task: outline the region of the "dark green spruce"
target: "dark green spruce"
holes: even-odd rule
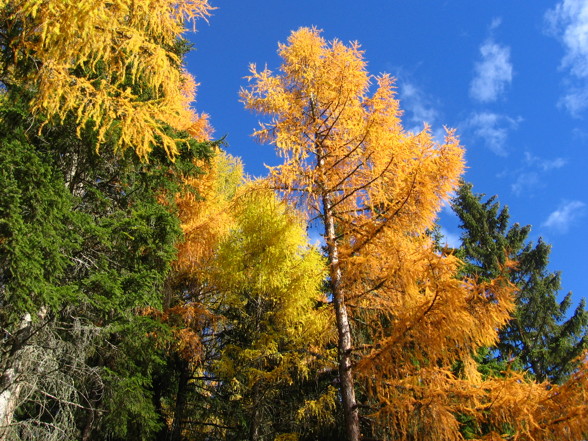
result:
[[[510,225],[510,217],[507,205],[502,207],[495,196],[486,199],[483,194],[474,194],[470,183],[462,183],[451,204],[460,221],[462,245],[458,252],[465,263],[462,273],[484,279],[491,279],[506,273],[510,281],[517,286],[516,307],[512,320],[500,332],[499,341],[495,349],[487,352],[486,359],[528,371],[536,381],[548,381],[561,384],[577,367],[577,359],[588,346],[588,313],[583,299],[571,313],[572,297],[570,292],[560,299],[561,274],[548,269],[551,246],[540,239],[534,244],[529,238],[531,225],[523,226],[517,223]],[[505,266],[507,260],[517,262],[509,271]]]

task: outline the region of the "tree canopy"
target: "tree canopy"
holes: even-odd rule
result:
[[[484,195],[473,193],[471,184],[462,183],[451,205],[459,218],[463,244],[458,253],[463,255],[465,266],[462,272],[482,278],[494,278],[503,271],[505,262],[511,260],[517,263],[509,270],[508,277],[516,287],[516,307],[512,320],[499,332],[498,352],[493,356],[499,361],[526,370],[540,382],[548,380],[555,383],[562,383],[576,370],[582,354],[588,347],[588,313],[585,309],[585,302],[581,301],[570,315],[571,292],[558,301],[558,295],[561,288],[561,276],[559,272],[551,272],[547,269],[551,247],[541,239],[534,245],[528,238],[532,226],[509,225],[510,215],[507,207],[501,207],[495,196],[484,200]]]
[[[180,67],[185,45],[180,38],[184,18],[202,16],[209,6],[199,2],[120,2],[2,1],[0,12],[1,65],[0,116],[1,175],[0,230],[0,326],[2,330],[0,374],[0,438],[5,439],[49,439],[146,438],[154,434],[159,426],[150,395],[150,371],[159,361],[145,336],[154,326],[136,313],[139,308],[161,306],[161,293],[182,234],[173,204],[175,193],[189,191],[181,178],[201,173],[195,161],[210,157],[210,143],[198,142],[205,134],[180,121],[195,113],[187,106],[191,97],[183,91],[190,83]],[[168,63],[155,67],[150,53]],[[175,89],[168,86],[159,69],[175,84]],[[153,17],[148,24],[140,15]]]
[[[94,0],[69,1],[57,0],[30,0],[24,1],[2,0],[0,6],[2,60],[0,81],[7,86],[18,86],[31,94],[30,111],[47,119],[42,126],[52,118],[62,120],[73,115],[79,136],[84,128],[89,127],[96,131],[96,149],[108,141],[117,149],[132,148],[144,160],[155,145],[160,145],[172,159],[179,154],[177,141],[187,141],[187,137],[169,133],[161,124],[168,125],[178,131],[185,131],[200,139],[208,138],[209,131],[206,116],[197,114],[190,106],[195,97],[196,84],[192,76],[182,68],[185,23],[208,17],[212,8],[206,0],[146,0],[142,1],[116,0],[107,2]]]

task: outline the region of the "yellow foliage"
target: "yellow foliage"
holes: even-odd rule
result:
[[[212,9],[207,0],[48,0],[1,0],[0,4],[1,18],[11,27],[20,27],[19,37],[9,43],[16,59],[2,61],[9,64],[33,59],[36,67],[27,78],[5,78],[4,82],[20,82],[35,91],[32,106],[33,113],[62,119],[71,114],[75,116],[79,131],[89,124],[98,132],[98,146],[108,140],[114,140],[116,148],[123,149],[131,147],[145,160],[155,143],[161,143],[171,159],[178,153],[176,143],[183,140],[175,139],[164,131],[165,124],[199,139],[209,138],[210,130],[206,116],[197,114],[189,107],[194,98],[196,84],[191,76],[181,68],[182,60],[172,49],[186,29],[184,23],[208,17]]]
[[[279,52],[284,61],[278,75],[266,70],[259,72],[251,65],[250,88],[241,90],[241,96],[247,108],[276,117],[269,123],[264,123],[255,134],[260,142],[271,142],[285,159],[283,164],[271,170],[272,185],[283,190],[300,190],[309,198],[308,207],[320,211],[321,198],[326,194],[330,195],[332,204],[336,206],[337,222],[353,229],[353,233],[368,237],[380,226],[383,217],[376,218],[372,215],[374,211],[389,215],[388,223],[393,223],[397,231],[422,231],[431,225],[440,206],[456,183],[463,168],[463,151],[451,130],[442,145],[434,141],[427,126],[420,134],[405,133],[401,128],[399,104],[395,97],[393,79],[387,75],[372,77],[367,74],[361,50],[355,42],[349,48],[336,40],[328,44],[316,29],[303,28],[291,34],[286,45],[280,45]],[[370,84],[376,82],[377,90],[369,97]],[[357,248],[363,243],[360,236]]]
[[[299,438],[298,434],[293,433],[290,433],[286,434],[281,434],[275,437],[274,440],[275,441],[297,441],[300,439]]]
[[[184,242],[178,247],[178,257],[174,265],[178,273],[189,273],[192,280],[202,280],[206,278],[214,259],[218,244],[222,238],[228,234],[233,224],[233,217],[230,211],[232,202],[238,187],[243,182],[243,168],[240,160],[218,151],[210,163],[201,160],[197,165],[205,171],[204,175],[185,179],[185,184],[193,188],[197,193],[185,193],[176,199],[182,230],[184,234]]]
[[[433,368],[421,369],[418,379],[414,377],[392,379],[379,391],[386,405],[376,414],[389,428],[395,430],[399,440],[432,439],[443,441],[462,440],[458,416],[467,416],[480,425],[485,425],[488,431],[479,438],[488,441],[508,439],[517,441],[550,440],[583,440],[588,430],[588,388],[587,367],[586,362],[569,382],[562,386],[531,382],[520,373],[507,372],[503,378],[491,378],[476,386],[465,380],[456,378],[450,373]]]
[[[554,385],[546,383],[539,384],[525,380],[522,375],[513,373],[504,380],[497,379],[489,380],[485,386],[486,393],[478,403],[478,409],[482,411],[488,423],[498,426],[507,424],[512,426],[514,434],[511,438],[516,441],[521,440],[527,441],[540,440],[585,440],[588,433],[588,354],[584,353],[583,362],[576,373],[564,385]]]
[[[320,288],[324,275],[324,264],[317,250],[308,247],[306,234],[300,218],[283,202],[278,200],[269,190],[245,187],[235,198],[232,207],[234,224],[230,232],[219,244],[215,259],[215,265],[210,274],[214,284],[223,295],[224,304],[241,312],[240,322],[234,325],[242,328],[250,343],[247,347],[229,345],[219,363],[238,364],[250,387],[260,381],[267,384],[292,383],[294,374],[303,378],[309,371],[309,365],[316,362],[315,357],[309,355],[308,349],[312,344],[316,348],[322,348],[333,337],[329,325],[328,311],[315,308],[316,301],[321,297]],[[254,334],[247,329],[255,329]]]
[[[317,300],[322,300],[321,286],[325,275],[324,262],[318,251],[309,245],[303,221],[293,208],[278,199],[273,192],[250,183],[244,183],[241,162],[218,150],[210,163],[197,164],[206,172],[203,176],[185,182],[197,191],[198,196],[189,193],[178,196],[177,201],[185,241],[178,246],[178,257],[169,284],[171,291],[181,293],[175,299],[176,305],[164,310],[164,316],[176,319],[178,329],[174,332],[180,343],[173,349],[181,355],[192,349],[198,351],[197,341],[191,338],[196,333],[206,333],[205,340],[219,349],[209,349],[214,359],[200,360],[194,355],[191,361],[202,362],[202,369],[218,378],[228,402],[232,402],[248,415],[263,414],[283,387],[290,387],[298,380],[307,378],[319,365],[332,364],[332,353],[325,351],[326,343],[333,340],[331,310],[317,307]],[[200,312],[200,320],[191,318],[190,309]],[[282,434],[283,438],[296,434]]]
[[[317,400],[307,400],[302,407],[298,410],[297,419],[303,425],[312,426],[314,424],[333,424],[335,420],[337,404],[337,389],[330,385],[325,392]]]

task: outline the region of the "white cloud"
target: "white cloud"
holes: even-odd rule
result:
[[[518,175],[511,187],[512,192],[518,196],[526,192],[534,190],[542,184],[539,178],[539,174],[535,171],[521,171]]]
[[[405,112],[405,120],[411,127],[407,129],[412,132],[420,132],[423,128],[425,123],[433,126],[438,118],[439,114],[433,102],[432,98],[425,94],[425,92],[414,83],[409,81],[402,81],[399,85],[399,96],[402,103],[402,107]]]
[[[544,171],[548,171],[561,168],[567,164],[567,160],[563,158],[559,157],[551,159],[546,159],[535,156],[528,152],[525,152],[525,163],[530,166],[534,166]]]
[[[558,105],[567,109],[569,113],[573,116],[578,117],[584,110],[588,108],[588,83],[585,88],[575,87],[568,89],[567,93],[559,99]]]
[[[481,60],[475,64],[475,76],[470,85],[470,96],[474,99],[481,102],[491,102],[496,101],[506,88],[512,82],[513,72],[513,67],[510,58],[510,48],[506,46],[502,46],[496,43],[492,39],[488,39],[480,48]]]
[[[483,139],[486,145],[495,153],[500,156],[507,156],[506,143],[509,131],[517,128],[521,118],[514,119],[508,116],[490,112],[480,112],[474,114],[467,120],[466,125],[471,128],[476,136]]]
[[[517,177],[511,185],[511,189],[514,194],[519,195],[526,193],[532,192],[538,189],[546,186],[546,175],[550,172],[564,167],[567,163],[566,159],[559,157],[548,159],[536,156],[529,152],[525,152],[523,161],[521,167],[506,174]]]
[[[550,214],[547,219],[543,222],[542,226],[551,228],[562,233],[567,232],[571,225],[580,217],[584,216],[586,204],[580,201],[572,201],[570,202],[564,203],[557,209]]]
[[[433,140],[439,143],[443,143],[447,133],[443,126],[439,123],[440,113],[438,109],[438,102],[435,98],[428,94],[414,82],[405,79],[399,82],[399,97],[401,101],[401,106],[404,111],[403,116],[403,121],[407,132],[417,133],[421,132],[427,124],[431,129]]]
[[[566,50],[566,54],[562,60],[562,67],[570,70],[572,74],[578,77],[588,77],[588,3],[584,0],[563,0],[553,9],[549,10],[546,14],[546,18],[550,27],[551,32],[560,38]]]
[[[572,115],[577,116],[584,110],[588,108],[588,2],[584,0],[562,0],[556,7],[548,11],[545,16],[548,24],[550,33],[560,40],[564,47],[565,53],[562,59],[560,67],[570,73],[568,89],[559,104],[566,108]]]
[[[572,135],[574,139],[575,140],[583,143],[587,143],[588,141],[588,130],[578,127],[577,127],[572,130]]]
[[[490,30],[492,31],[498,28],[502,23],[502,19],[499,17],[493,19],[490,25]]]

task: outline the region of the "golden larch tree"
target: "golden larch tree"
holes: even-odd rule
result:
[[[310,220],[318,219],[323,224],[329,270],[328,283],[338,331],[339,382],[347,440],[358,441],[363,428],[378,438],[462,440],[460,417],[466,416],[500,427],[520,427],[499,411],[503,421],[493,420],[491,392],[517,384],[512,378],[483,386],[472,355],[481,346],[491,345],[496,339],[496,330],[505,324],[513,307],[511,286],[503,279],[488,281],[458,280],[459,259],[437,252],[430,234],[438,211],[456,186],[463,169],[463,150],[452,130],[447,130],[444,142],[436,142],[426,125],[420,133],[406,132],[401,125],[399,104],[395,97],[393,79],[387,75],[371,77],[358,44],[345,45],[338,41],[326,42],[315,28],[303,28],[290,34],[287,44],[278,45],[283,62],[278,73],[251,66],[250,86],[240,92],[246,108],[270,117],[254,134],[260,142],[272,143],[285,162],[271,169],[266,184],[296,201],[308,214]],[[361,423],[358,407],[372,408]],[[365,400],[358,404],[356,390],[360,387]],[[370,427],[367,421],[378,421]]]

